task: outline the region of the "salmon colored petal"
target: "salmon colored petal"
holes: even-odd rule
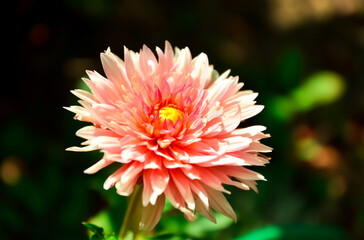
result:
[[[170,178],[169,171],[165,168],[163,168],[159,170],[149,170],[152,172],[150,177],[151,185],[153,192],[150,199],[150,202],[152,205],[156,203],[155,202],[158,196],[162,194],[165,190],[169,182]]]
[[[113,82],[115,88],[122,92],[124,88],[125,89],[130,90],[131,88],[131,84],[129,80],[126,75],[124,62],[111,52],[110,48],[108,48],[105,52],[100,54],[101,61],[106,75],[109,80]]]
[[[234,220],[235,223],[236,221],[236,216],[231,206],[228,202],[224,196],[221,192],[211,188],[207,186],[205,186],[206,191],[209,197],[209,201],[212,208],[226,216]]]
[[[104,159],[102,159],[95,164],[85,170],[84,169],[84,173],[91,174],[98,172],[99,170],[111,164],[112,162],[113,164],[113,161]]]
[[[189,183],[189,181],[180,170],[176,169],[177,170],[171,170],[170,173],[175,184],[182,197],[183,197],[187,204],[189,209],[194,210],[195,208],[195,203],[191,190]]]
[[[211,208],[206,209],[204,206],[204,205],[201,200],[202,199],[196,198],[196,211],[202,215],[203,216],[204,216],[212,222],[216,224],[217,223],[216,220],[214,213]]]

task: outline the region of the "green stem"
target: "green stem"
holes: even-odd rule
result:
[[[141,218],[142,212],[142,206],[141,202],[142,196],[142,188],[140,185],[136,185],[132,194],[128,202],[128,205],[123,221],[119,234],[119,238],[124,239],[129,230],[133,232],[133,239],[135,239],[139,231],[139,223]]]

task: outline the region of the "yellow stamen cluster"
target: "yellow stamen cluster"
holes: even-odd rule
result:
[[[167,106],[162,108],[159,111],[159,121],[162,123],[167,120],[170,120],[175,124],[179,118],[182,122],[184,115],[185,114],[178,109],[172,106]]]

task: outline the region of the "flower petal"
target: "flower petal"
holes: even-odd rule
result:
[[[207,186],[204,186],[207,193],[209,197],[210,206],[217,211],[230,218],[234,220],[235,223],[236,221],[236,216],[231,206],[224,196],[221,192]]]
[[[165,204],[165,197],[166,196],[163,195],[159,196],[154,205],[150,204],[147,206],[143,208],[143,213],[142,218],[139,225],[139,229],[144,229],[145,231],[149,231],[153,229],[159,221],[161,217]]]
[[[112,162],[113,164],[113,161],[105,159],[102,159],[95,164],[85,170],[84,169],[84,173],[91,174],[98,172],[99,170],[111,164]]]
[[[160,195],[164,192],[168,184],[170,177],[168,170],[165,168],[160,169],[150,170],[151,171],[150,182],[151,180],[151,185],[153,192],[150,199],[150,203],[153,205],[154,205],[157,198]],[[147,171],[149,171],[148,170],[144,170]]]
[[[170,173],[175,184],[182,197],[183,197],[187,204],[189,208],[189,209],[194,210],[195,208],[195,202],[192,194],[191,189],[189,185],[189,181],[179,169],[174,169],[176,170],[170,170]]]

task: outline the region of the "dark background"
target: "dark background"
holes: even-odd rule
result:
[[[3,7],[3,59],[0,122],[0,239],[87,239],[87,232],[80,222],[89,221],[100,225],[110,232],[118,232],[125,209],[125,198],[117,195],[114,190],[103,191],[102,183],[114,169],[110,168],[90,176],[82,174],[83,170],[101,158],[99,153],[75,153],[63,151],[67,147],[77,145],[82,141],[74,135],[75,131],[86,124],[72,120],[73,115],[61,107],[77,104],[69,90],[83,87],[80,79],[85,76],[85,70],[96,70],[103,74],[99,54],[110,46],[112,51],[123,58],[123,45],[136,52],[145,44],[153,50],[158,46],[163,48],[165,39],[178,48],[189,46],[193,56],[205,51],[211,63],[221,73],[228,69],[245,83],[244,88],[259,92],[258,103],[267,106],[262,113],[241,125],[246,126],[254,124],[265,125],[272,137],[263,142],[274,148],[271,163],[267,167],[253,168],[266,176],[268,181],[259,183],[260,194],[233,189],[232,196],[227,196],[238,216],[237,225],[222,217],[218,217],[218,225],[210,224],[201,218],[197,222],[188,224],[178,212],[171,210],[164,214],[156,230],[202,239],[257,239],[364,239],[364,34],[364,0],[291,0],[223,1],[211,0],[175,2],[138,0],[128,1],[77,0],[51,1],[22,0],[13,2],[11,7]]]

